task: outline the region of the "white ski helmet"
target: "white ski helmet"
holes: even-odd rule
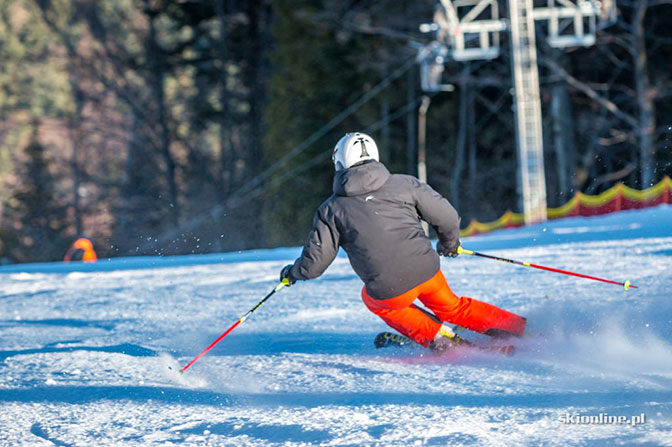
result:
[[[379,154],[377,146],[373,138],[363,133],[356,132],[354,133],[348,133],[339,140],[333,150],[332,157],[336,171],[347,169],[359,163],[370,160],[379,161]]]

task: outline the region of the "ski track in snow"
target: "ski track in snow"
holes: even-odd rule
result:
[[[672,206],[597,217],[566,219],[526,228],[506,230],[463,240],[465,248],[636,284],[641,288],[625,291],[617,286],[466,256],[442,261],[442,268],[454,292],[491,302],[527,316],[532,336],[517,341],[517,354],[510,358],[463,350],[430,356],[420,348],[376,350],[371,341],[386,326],[366,310],[359,297],[361,285],[342,252],[323,277],[282,290],[183,375],[176,372],[274,288],[280,268],[300,254],[299,248],[199,256],[105,260],[93,265],[55,263],[0,267],[0,446],[392,446],[605,446],[672,446]],[[568,415],[598,416],[602,413],[614,416],[647,416],[642,425],[562,424],[559,419]]]

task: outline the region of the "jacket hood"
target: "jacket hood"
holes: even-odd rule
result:
[[[339,196],[354,196],[369,193],[380,189],[387,181],[391,175],[385,166],[381,163],[377,161],[373,161],[344,170],[336,172],[333,183],[333,193]]]

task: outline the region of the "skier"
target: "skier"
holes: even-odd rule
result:
[[[451,291],[440,268],[440,255],[454,257],[458,256],[460,218],[451,204],[428,185],[409,175],[391,174],[379,160],[378,146],[371,137],[362,133],[348,133],[339,140],[332,153],[335,170],[332,195],[317,210],[310,235],[299,258],[282,269],[280,279],[292,284],[299,280],[313,279],[321,275],[336,257],[339,246],[347,253],[351,266],[364,283],[361,296],[366,307],[400,333],[425,347],[443,350],[462,341],[444,321],[493,336],[521,336],[527,323],[524,318],[487,303],[466,297],[458,297]],[[439,239],[435,252],[421,224],[421,218],[435,229]],[[433,314],[413,304],[416,299],[420,300]]]

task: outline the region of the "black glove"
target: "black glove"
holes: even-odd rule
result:
[[[441,241],[437,242],[436,250],[439,255],[442,256],[451,257],[453,258],[458,256],[458,249],[461,245],[461,241],[460,243],[459,239],[457,245],[453,248],[449,249],[445,248],[441,242]]]
[[[293,264],[288,264],[281,270],[280,277],[280,281],[283,282],[286,278],[289,284],[285,284],[289,286],[294,284],[298,280],[291,274],[291,270],[293,266]]]

